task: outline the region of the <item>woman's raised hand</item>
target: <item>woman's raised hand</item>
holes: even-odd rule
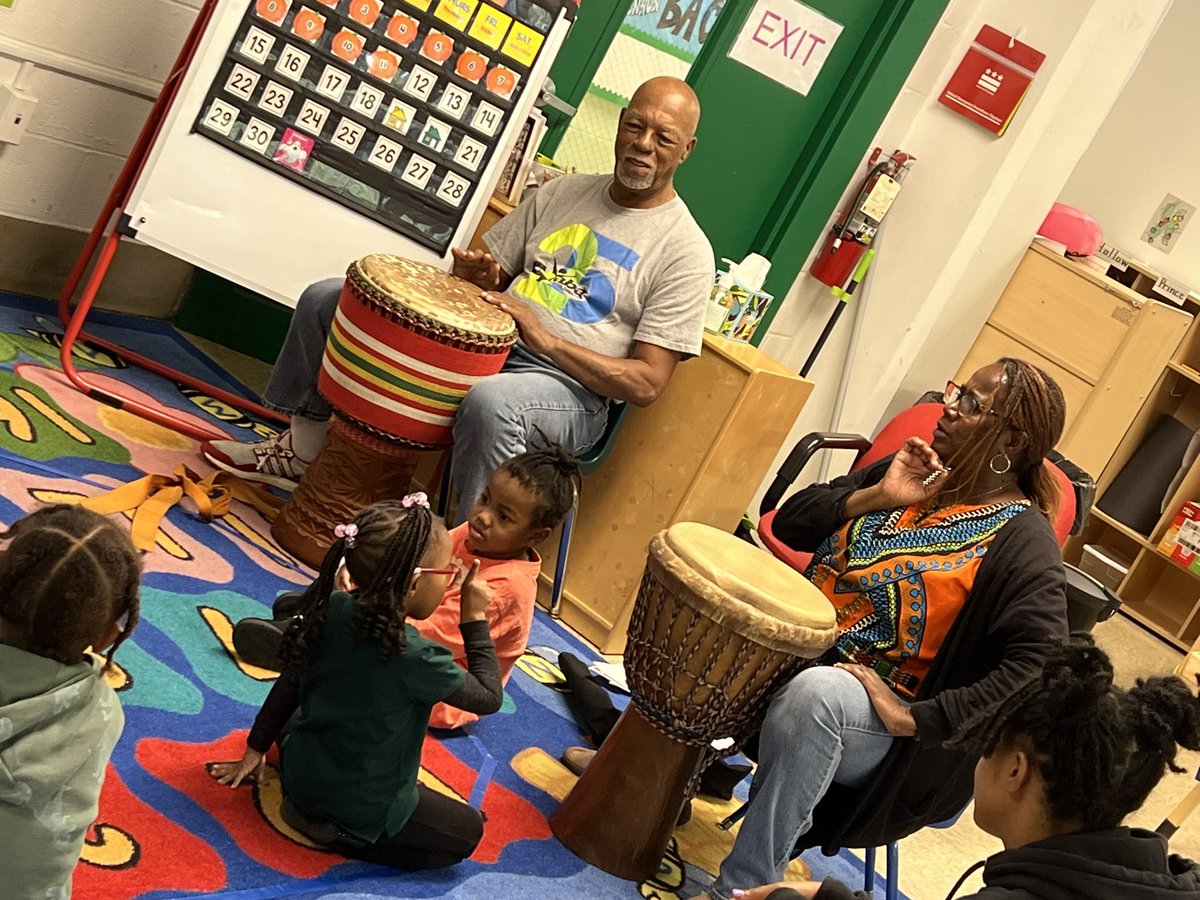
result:
[[[944,467],[940,459],[928,442],[916,437],[910,437],[895,455],[878,486],[880,491],[886,497],[889,506],[900,507],[922,503],[937,494],[944,482],[949,469]]]

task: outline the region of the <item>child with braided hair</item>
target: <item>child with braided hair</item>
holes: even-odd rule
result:
[[[492,595],[488,618],[502,685],[506,685],[516,662],[525,650],[532,624],[542,560],[535,549],[565,517],[580,486],[579,460],[557,444],[549,443],[509,459],[494,471],[480,497],[475,500],[465,521],[449,531],[454,562],[464,568],[473,557],[479,561],[475,582],[488,585]],[[232,632],[235,649],[244,661],[270,669],[278,669],[280,647],[291,616],[303,610],[316,596],[315,585],[304,593],[283,594],[274,604],[274,620],[249,618],[239,621]],[[467,668],[467,657],[459,631],[460,587],[455,580],[448,585],[442,604],[427,619],[413,623],[419,634],[450,649],[460,667]],[[477,720],[477,714],[442,703],[436,706],[430,716],[430,727],[456,728]]]
[[[346,856],[403,869],[432,868],[454,864],[472,854],[483,834],[482,816],[470,806],[418,784],[422,744],[431,709],[440,702],[481,715],[497,711],[503,696],[487,620],[490,589],[477,579],[478,562],[473,562],[462,583],[459,627],[468,669],[459,668],[449,650],[421,636],[407,620],[426,620],[442,602],[448,580],[461,572],[451,564],[452,542],[442,521],[432,515],[424,494],[412,494],[400,501],[381,501],[362,510],[351,523],[339,526],[314,589],[319,600],[294,619],[283,642],[284,671],[272,688],[247,739],[247,749],[241,761],[209,763],[209,774],[232,787],[261,775],[268,747],[279,740],[284,821],[312,840]]]
[[[1049,652],[1043,669],[1025,687],[965,724],[953,742],[966,752],[980,756],[974,775],[974,818],[982,829],[1002,840],[1005,849],[968,870],[949,893],[952,899],[969,874],[982,866],[984,888],[965,897],[1012,900],[1172,900],[1200,897],[1200,865],[1167,852],[1167,839],[1158,833],[1119,824],[1128,814],[1140,808],[1167,770],[1183,772],[1175,763],[1177,745],[1200,750],[1200,706],[1182,681],[1174,678],[1140,679],[1128,692],[1113,686],[1113,669],[1107,655],[1084,637]],[[830,878],[823,882],[780,883],[734,894],[746,900],[813,898],[820,900],[857,900],[868,896]]]
[[[101,515],[76,506],[58,505],[41,508],[13,524],[0,538],[7,546],[0,557],[0,846],[3,850],[4,897],[67,898],[87,829],[96,817],[105,770],[125,722],[119,701],[103,677],[116,651],[136,626],[139,616],[140,557],[127,534]],[[107,653],[103,663],[88,652]]]

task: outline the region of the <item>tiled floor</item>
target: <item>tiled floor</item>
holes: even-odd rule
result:
[[[901,890],[913,900],[942,900],[962,872],[975,862],[1000,849],[999,841],[979,830],[968,811],[949,829],[926,829],[901,842]],[[1183,655],[1120,614],[1095,628],[1097,642],[1112,656],[1119,683],[1128,686],[1137,678],[1158,675],[1169,675]],[[1155,828],[1196,783],[1200,753],[1181,752],[1177,761],[1186,771],[1182,774],[1169,774],[1153,793],[1144,807],[1129,818],[1128,824]],[[269,376],[271,366],[189,334],[190,340],[250,387],[261,391]],[[1172,851],[1194,858],[1200,858],[1200,815],[1188,821],[1172,840]],[[982,884],[976,874],[959,893],[969,893],[968,887]],[[879,864],[882,868],[884,854],[880,853]]]

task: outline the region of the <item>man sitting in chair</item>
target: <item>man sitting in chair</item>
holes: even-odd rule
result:
[[[476,384],[464,398],[455,421],[452,473],[465,512],[497,466],[524,451],[535,430],[577,454],[586,451],[603,436],[610,400],[647,406],[664,391],[678,362],[701,352],[704,310],[714,277],[712,247],[673,187],[673,175],[695,146],[700,104],[691,88],[676,78],[659,77],[640,85],[619,119],[613,175],[566,175],[536,190],[484,235],[488,251],[453,251],[453,273],[481,287],[485,299],[513,315],[520,337],[501,372]],[[251,444],[228,441],[208,441],[200,449],[210,463],[252,480],[292,489],[323,445],[331,409],[316,388],[324,348],[343,282],[339,277],[315,283],[303,292],[262,402],[291,416],[290,428],[274,440]]]

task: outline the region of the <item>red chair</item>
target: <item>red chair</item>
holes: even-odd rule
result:
[[[771,553],[798,571],[804,572],[811,559],[811,554],[788,547],[773,534],[772,523],[783,495],[817,451],[827,449],[851,449],[859,452],[849,471],[856,471],[897,451],[909,437],[918,436],[931,441],[934,428],[944,409],[942,403],[926,402],[906,408],[887,423],[873,441],[857,434],[813,432],[800,439],[786,458],[760,504],[760,518],[757,529],[761,543]],[[1057,479],[1062,497],[1052,528],[1061,546],[1069,535],[1075,518],[1076,504],[1074,487],[1064,472],[1047,459],[1046,464]]]

